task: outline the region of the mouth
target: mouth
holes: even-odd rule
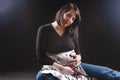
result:
[[[69,21],[64,22],[64,25],[68,25],[66,26],[71,25]]]

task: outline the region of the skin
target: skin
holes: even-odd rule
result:
[[[71,9],[71,10],[63,14],[63,23],[62,21],[63,25],[64,28],[70,26],[74,21],[76,17],[76,13],[75,10]]]
[[[55,20],[52,24],[52,25],[56,32],[61,36],[64,34],[65,30],[65,28],[69,26],[73,23],[76,18],[76,11],[72,9],[67,12],[63,14],[63,20],[61,25],[58,25],[58,24]],[[58,68],[63,71],[63,72],[67,74],[72,75],[74,74],[74,70],[72,70],[75,66],[76,68],[76,66],[81,60],[81,56],[79,55],[74,55],[76,54],[72,55],[71,54],[71,59],[66,66],[63,66],[55,62],[54,61],[53,66]]]

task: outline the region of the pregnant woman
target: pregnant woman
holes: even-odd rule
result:
[[[91,76],[91,77],[95,77],[99,79],[106,80],[120,80],[120,72],[116,71],[106,67],[83,63],[81,61],[81,57],[79,48],[78,35],[78,27],[81,20],[81,18],[79,10],[77,6],[78,5],[72,4],[74,3],[70,3],[60,8],[56,14],[54,21],[50,23],[40,26],[37,33],[36,48],[36,55],[40,65],[40,71],[37,73],[36,80],[88,80],[87,74]]]

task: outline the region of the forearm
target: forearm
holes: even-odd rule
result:
[[[59,64],[55,62],[54,62],[52,66],[53,66],[57,68],[64,73],[69,75],[73,75],[74,73],[74,72],[71,67],[67,66],[64,66]]]
[[[52,66],[57,68],[62,71],[64,70],[64,66],[55,62],[52,64]]]

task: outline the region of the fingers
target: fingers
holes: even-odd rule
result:
[[[77,59],[73,59],[69,61],[68,61],[67,65],[70,65],[77,64]]]
[[[64,71],[63,69],[64,73],[70,74],[70,75],[74,74],[74,71],[72,70],[73,69],[68,66],[66,66],[65,68],[64,66]]]
[[[69,63],[77,62],[77,59],[73,59],[68,62]]]
[[[72,62],[67,64],[67,66],[68,66],[72,68],[76,67],[77,63],[77,60],[76,62]]]

